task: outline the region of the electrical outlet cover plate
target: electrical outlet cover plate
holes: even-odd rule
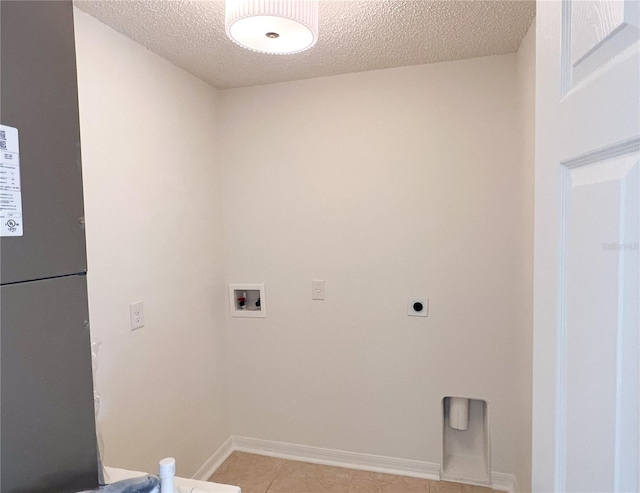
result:
[[[428,317],[429,305],[429,299],[422,297],[408,297],[407,314],[410,316],[424,317]]]
[[[312,280],[312,300],[325,300],[325,280]]]
[[[135,330],[143,327],[145,323],[144,318],[144,309],[143,302],[137,302],[130,304],[131,330]]]

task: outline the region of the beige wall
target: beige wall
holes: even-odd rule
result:
[[[100,341],[97,389],[103,399],[99,422],[105,440],[106,464],[156,472],[159,458],[176,456],[179,475],[191,476],[229,436],[224,315],[221,182],[217,136],[218,96],[214,89],[75,8],[79,90],[89,276],[89,294],[92,340]],[[134,332],[129,329],[129,303],[142,300],[145,305],[146,327]]]
[[[530,448],[532,144],[534,36],[530,32],[518,54],[379,71],[224,91],[213,89],[76,9],[76,21],[89,264],[89,289],[93,339],[101,342],[97,380],[103,403],[100,419],[109,465],[154,471],[161,456],[176,455],[180,475],[191,476],[231,434],[263,439],[439,463],[441,459],[441,398],[451,394],[486,399],[490,406],[493,470],[517,474],[523,490],[528,486]],[[228,318],[226,282],[266,282],[267,319]],[[430,297],[429,318],[406,316],[407,296]],[[128,303],[145,301],[146,328],[130,332]],[[311,301],[311,279],[326,280],[326,301]]]
[[[522,337],[531,326],[522,309],[530,310],[529,290],[523,288],[530,237],[528,173],[522,162],[516,54],[221,91],[227,282],[265,282],[268,307],[267,319],[228,319],[229,368],[233,433],[249,437],[441,463],[441,399],[449,394],[488,400],[491,424],[493,470],[516,473],[522,429]],[[407,297],[414,295],[430,297],[429,318],[407,317]],[[311,279],[326,280],[326,301],[311,301]]]
[[[521,354],[519,369],[521,381],[519,394],[521,398],[520,415],[521,424],[518,441],[519,451],[519,459],[516,471],[521,491],[531,491],[531,439],[532,370],[533,326],[533,236],[535,132],[535,64],[536,60],[535,39],[535,20],[533,21],[518,51],[516,61],[517,66],[518,104],[521,137],[521,160],[523,168],[522,224],[524,229],[522,256],[522,282],[523,304],[521,310],[519,347]]]

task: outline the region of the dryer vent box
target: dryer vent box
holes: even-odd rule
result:
[[[488,410],[487,402],[479,399],[455,397],[446,397],[442,400],[443,414],[443,457],[441,471],[441,480],[443,480],[491,487],[490,440]]]

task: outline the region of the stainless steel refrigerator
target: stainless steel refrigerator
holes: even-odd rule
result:
[[[87,299],[87,278],[76,69],[72,5],[70,1],[2,1],[0,5],[0,150],[3,159],[0,168],[0,219],[2,223],[0,243],[0,323],[0,489],[1,493],[34,492],[61,493],[97,488],[98,471]]]

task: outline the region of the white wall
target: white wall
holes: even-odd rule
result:
[[[228,318],[229,370],[233,433],[249,437],[441,463],[441,399],[449,394],[487,399],[491,423],[493,470],[515,473],[519,466],[521,430],[523,333],[529,330],[530,289],[524,287],[531,229],[529,175],[522,162],[516,54],[221,91],[226,254],[228,282],[266,282],[267,319]],[[422,295],[430,298],[429,318],[406,317],[407,296]],[[326,301],[311,301],[311,279],[326,280]]]
[[[107,465],[154,471],[160,458],[171,455],[176,457],[179,475],[191,476],[230,434],[226,383],[221,186],[218,135],[218,96],[214,89],[75,8],[80,110],[89,273],[89,294],[92,340],[101,342],[96,386],[103,399],[99,422],[104,436]],[[129,303],[144,300],[147,326],[133,333],[129,327]]]
[[[535,35],[535,19],[520,46],[516,60],[518,92],[518,105],[520,124],[521,160],[523,167],[522,201],[523,205],[522,225],[524,229],[524,239],[521,266],[523,303],[520,312],[521,316],[519,342],[520,357],[519,368],[521,381],[519,394],[521,398],[518,446],[518,481],[522,491],[531,491],[531,432],[533,317],[533,232],[535,141],[535,68],[536,58]]]
[[[487,399],[492,430],[493,470],[517,474],[522,489],[528,489],[530,472],[531,288],[534,33],[528,33],[518,54],[395,69],[219,92],[75,9],[89,264],[89,290],[93,340],[101,341],[97,388],[104,400],[100,420],[109,465],[154,471],[161,456],[176,455],[181,476],[191,476],[230,434],[432,462],[441,462],[441,398],[451,394]],[[266,282],[268,319],[228,318],[226,282]],[[421,294],[431,299],[429,319],[406,317],[406,297]],[[146,328],[130,332],[128,304],[145,301]],[[327,280],[327,300],[310,300],[312,278]]]

